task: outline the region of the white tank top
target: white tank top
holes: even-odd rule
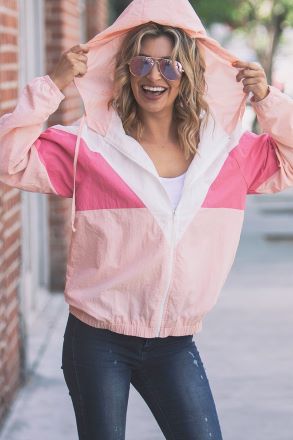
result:
[[[176,208],[180,200],[185,178],[186,172],[185,173],[179,176],[173,177],[172,178],[160,177],[160,180],[168,194],[173,208],[174,209]]]

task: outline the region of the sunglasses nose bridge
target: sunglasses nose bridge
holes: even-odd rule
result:
[[[161,77],[162,75],[160,63],[160,60],[154,59],[152,57],[152,61],[150,70],[148,74],[149,75],[153,75],[155,76],[158,72]],[[157,72],[155,68],[155,67],[157,64]]]

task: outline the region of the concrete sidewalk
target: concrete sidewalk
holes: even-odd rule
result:
[[[293,440],[293,434],[293,290],[293,240],[289,239],[293,232],[293,210],[279,209],[283,204],[288,207],[293,198],[291,192],[287,199],[283,196],[261,197],[256,202],[253,196],[249,201],[250,208],[246,212],[245,224],[239,249],[232,271],[216,306],[205,318],[202,332],[194,337],[204,363],[216,403],[222,428],[224,440]],[[0,436],[0,440],[77,440],[74,416],[61,368],[61,350],[68,307],[64,304],[62,295],[52,296],[49,316],[36,323],[35,332],[44,334],[45,340],[33,373],[29,381],[19,394]],[[128,409],[126,440],[160,440],[164,438],[149,409],[135,389],[131,387]]]

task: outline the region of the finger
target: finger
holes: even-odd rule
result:
[[[254,78],[250,78],[248,79],[244,79],[242,83],[246,86],[246,85],[250,85],[259,84],[260,82]]]
[[[84,53],[83,52],[87,53],[89,50],[89,48],[87,44],[79,44],[74,46],[66,52],[80,53]]]
[[[87,71],[87,66],[83,63],[78,63],[75,65],[75,69],[74,69],[76,73],[75,72],[75,76],[83,76]]]
[[[259,70],[261,67],[260,65],[256,63],[246,62],[238,60],[239,61],[235,61],[232,63],[233,67],[240,68],[255,70]]]
[[[66,55],[67,59],[67,61],[69,64],[69,65],[73,66],[73,67],[79,63],[83,63],[81,64],[87,65],[87,61],[88,61],[86,56],[81,54],[74,53],[70,53]]]
[[[72,59],[86,63],[88,61],[88,57],[86,55],[77,53],[72,53],[71,55],[71,59]]]
[[[246,70],[246,69],[239,72],[236,77],[237,81],[239,81],[243,78],[260,78],[265,76],[263,75],[265,75],[263,70]]]
[[[247,85],[243,87],[243,91],[246,93],[251,93],[249,92],[255,93],[255,92],[260,90],[259,85],[260,84],[255,84],[251,85]]]
[[[89,46],[86,44],[80,44],[79,47],[80,47],[80,51],[82,51],[84,53],[88,53],[89,51]]]
[[[253,92],[253,88],[256,86],[248,85],[243,87],[243,91],[244,93],[248,93]]]
[[[66,51],[65,52],[66,54],[71,52],[76,53],[80,50],[80,46],[78,45],[76,45],[70,48]]]

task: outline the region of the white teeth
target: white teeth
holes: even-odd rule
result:
[[[156,92],[161,92],[166,90],[165,88],[161,87],[156,87],[142,86],[144,90],[146,90]]]

